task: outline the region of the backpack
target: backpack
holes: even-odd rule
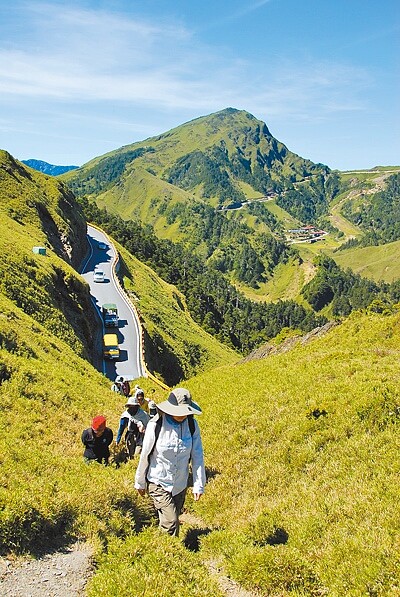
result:
[[[155,426],[155,437],[153,445],[148,455],[148,463],[147,470],[150,466],[150,458],[153,453],[160,433],[162,422],[162,416],[158,415]],[[187,418],[191,435],[193,437],[195,430],[194,415],[188,415]],[[157,414],[153,419],[155,421]],[[146,477],[147,475],[147,471],[146,469]]]

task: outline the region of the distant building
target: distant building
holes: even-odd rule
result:
[[[293,242],[300,241],[315,242],[328,233],[323,230],[318,229],[312,225],[306,225],[296,229],[290,229],[287,231],[289,236],[288,240],[290,240]]]

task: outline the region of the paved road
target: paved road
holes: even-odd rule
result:
[[[110,328],[111,332],[116,331],[118,336],[120,348],[120,357],[118,361],[103,361],[103,372],[109,379],[114,380],[116,376],[121,375],[134,379],[145,375],[141,357],[140,343],[139,324],[132,308],[127,301],[112,274],[112,265],[116,256],[116,251],[106,235],[93,227],[89,226],[87,236],[91,249],[88,257],[82,268],[82,275],[89,284],[92,300],[101,318],[100,311],[103,303],[115,303],[118,308],[120,322],[118,329]],[[105,273],[105,281],[101,283],[94,283],[93,278],[94,269],[96,265]],[[106,243],[107,249],[99,249],[98,242]]]

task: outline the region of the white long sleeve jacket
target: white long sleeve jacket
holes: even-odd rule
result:
[[[159,485],[172,494],[176,495],[187,488],[189,472],[189,462],[192,461],[193,485],[193,493],[203,494],[206,480],[202,443],[198,424],[195,419],[195,431],[192,438],[187,418],[181,423],[174,421],[172,417],[163,414],[160,432],[155,447],[155,420],[150,420],[146,428],[141,455],[135,477],[135,489],[146,489],[147,481]],[[154,445],[154,450],[150,457],[150,464],[148,457]]]

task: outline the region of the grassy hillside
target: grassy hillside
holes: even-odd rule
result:
[[[116,196],[123,202],[118,206],[118,213],[123,213],[122,204],[131,209],[139,202],[135,199],[134,186],[141,192],[141,204],[152,198],[160,202],[171,199],[171,195],[179,189],[189,191],[186,198],[195,197],[210,199],[211,203],[218,204],[223,192],[219,177],[222,171],[228,175],[223,184],[233,192],[240,189],[244,196],[258,196],[267,189],[258,189],[254,173],[256,165],[275,182],[286,178],[301,181],[307,176],[327,170],[291,152],[271,135],[266,125],[247,112],[233,109],[227,109],[191,121],[160,135],[126,146],[94,159],[76,171],[68,173],[62,177],[79,194],[93,195],[101,202],[106,203],[112,211]],[[160,188],[154,178],[164,181],[164,196],[160,196]],[[194,162],[197,168],[198,180],[192,171]],[[203,186],[211,183],[209,195]],[[179,165],[184,165],[184,170],[178,172]],[[237,166],[232,172],[232,160]],[[202,157],[208,155],[210,163]],[[112,188],[112,195],[107,195]]]
[[[391,282],[400,279],[400,266],[399,262],[400,246],[400,241],[377,246],[372,246],[349,249],[337,252],[331,254],[332,258],[343,268],[349,268],[363,276],[378,282],[379,281]]]
[[[270,135],[266,125],[246,112],[228,109],[190,122],[164,134],[120,149],[91,161],[81,169],[66,176],[67,183],[79,193],[85,193],[95,198],[98,204],[126,218],[135,218],[153,225],[158,236],[189,243],[212,263],[223,267],[248,298],[270,301],[279,298],[297,298],[304,280],[312,270],[313,255],[322,252],[330,254],[347,240],[364,238],[365,232],[356,223],[357,215],[368,205],[375,194],[385,188],[390,177],[400,170],[399,166],[379,167],[369,170],[331,173],[296,156]],[[217,250],[203,239],[215,235],[216,224],[205,233],[200,230],[202,217],[193,210],[197,200],[213,205],[230,203],[223,194],[228,191],[229,201],[250,199],[253,203],[265,193],[273,188],[271,199],[261,205],[275,217],[275,224],[263,231],[245,203],[237,218],[236,232],[231,228],[225,238],[219,237]],[[272,234],[282,239],[284,230],[297,227],[311,219],[330,232],[325,241],[311,246],[295,245],[304,264],[293,272],[283,257],[270,270],[267,255],[259,250],[262,234]],[[231,262],[240,260],[240,236],[245,238],[263,265],[251,282],[233,266]],[[378,255],[372,255],[373,265],[366,264],[366,272],[388,272],[385,278],[390,280],[397,275],[384,261],[377,263]],[[340,261],[351,267],[354,254],[354,271],[360,271],[357,254],[350,253]],[[214,166],[199,156],[199,151],[208,156]],[[214,191],[207,192],[210,180],[214,181]],[[226,173],[225,190],[219,188]],[[260,180],[256,175],[262,165],[263,173]],[[261,178],[265,184],[264,191],[260,192]],[[101,175],[100,187],[97,182],[99,171]],[[238,227],[245,222],[246,228]],[[227,255],[227,246],[232,256]]]
[[[125,401],[110,390],[108,381],[64,343],[0,295],[0,519],[0,555],[6,554],[13,559],[22,553],[36,557],[55,549],[63,549],[77,539],[90,541],[96,558],[100,561],[113,551],[120,540],[135,553],[139,550],[147,553],[147,576],[155,588],[160,585],[160,569],[168,570],[174,566],[177,572],[166,582],[162,579],[162,585],[172,595],[177,589],[181,595],[189,595],[189,584],[196,595],[220,595],[215,583],[195,555],[187,554],[185,548],[162,538],[151,528],[138,536],[138,530],[153,523],[154,515],[148,503],[137,496],[133,488],[134,467],[132,462],[120,467],[83,464],[81,434],[96,414],[104,414],[110,427],[116,432]],[[166,397],[148,379],[139,381],[147,394],[160,401]],[[129,574],[116,583],[123,589],[128,586]],[[113,595],[122,594],[109,582],[107,588]],[[128,596],[134,590],[130,580]],[[128,561],[123,559],[119,564],[122,568]]]
[[[341,251],[332,251],[333,246],[328,248],[328,252],[337,262],[341,267],[349,267],[355,272],[377,281],[382,280],[388,282],[392,282],[400,277],[399,269],[397,264],[399,227],[398,216],[398,185],[395,185],[396,175],[400,171],[400,167],[378,167],[368,171],[341,173],[343,192],[336,198],[331,207],[331,222],[343,232]]]
[[[0,173],[1,207],[3,213],[24,228],[27,237],[33,232],[37,234],[32,240],[39,241],[54,250],[56,254],[75,267],[79,265],[87,250],[86,243],[86,225],[83,215],[72,194],[63,183],[24,165],[16,160],[4,150],[0,150]],[[40,230],[41,234],[40,239],[37,232],[30,227]]]
[[[117,482],[117,472],[83,465],[80,437],[82,430],[90,425],[91,418],[100,413],[105,414],[115,429],[122,406],[121,400],[110,391],[108,381],[64,343],[13,305],[11,301],[0,295],[1,316],[0,321],[0,407],[2,411],[0,441],[1,466],[0,473],[0,542],[3,551],[43,549],[57,539],[67,542],[69,538],[84,535],[96,537],[125,525],[135,523],[134,511],[122,506],[129,492],[122,479]]]
[[[330,218],[333,225],[343,232],[344,238],[344,242],[350,238],[361,239],[366,231],[365,227],[360,227],[361,220],[359,218],[360,211],[372,203],[376,194],[386,189],[390,178],[394,175],[400,172],[400,167],[378,167],[370,170],[342,172],[340,174],[340,181],[341,191],[334,199],[331,203],[330,210],[331,215]]]
[[[204,521],[196,531],[201,546],[198,555],[201,561],[211,560],[227,574],[249,589],[258,590],[263,595],[363,595],[392,596],[400,593],[399,526],[398,501],[400,398],[399,391],[400,315],[386,317],[357,314],[308,346],[298,346],[291,352],[236,366],[223,368],[190,380],[187,384],[204,410],[200,421],[205,449],[209,480],[205,497],[196,505],[188,498],[188,506]],[[102,563],[92,585],[90,595],[106,585],[116,587],[117,578],[134,578],[147,566],[148,592],[156,586],[155,574],[156,560],[150,565],[147,550],[141,551],[140,536],[126,543],[119,540]],[[174,563],[167,578],[172,578],[175,572]],[[105,596],[114,593],[103,588]],[[119,594],[129,595],[125,589]]]
[[[206,496],[195,506],[188,497],[187,506],[203,520],[199,529],[186,528],[181,540],[193,546],[193,536],[199,540],[200,550],[190,554],[181,542],[158,534],[149,500],[138,498],[132,486],[135,462],[119,468],[83,465],[80,435],[95,414],[105,414],[115,432],[124,403],[109,389],[109,382],[83,358],[85,342],[77,333],[89,308],[82,297],[88,297],[88,290],[65,257],[72,244],[74,209],[60,209],[65,200],[58,182],[25,169],[5,153],[1,163],[2,189],[0,331],[0,551],[36,554],[78,538],[93,541],[98,568],[87,593],[126,597],[134,591],[150,595],[220,595],[205,563],[209,560],[247,588],[273,595],[396,595],[400,593],[399,527],[398,502],[400,393],[399,378],[400,314],[390,316],[355,314],[315,342],[263,360],[234,365],[235,353],[222,348],[189,320],[182,295],[121,249],[124,282],[138,306],[147,331],[148,347],[161,335],[158,373],[170,358],[181,359],[183,375],[217,366],[185,382],[204,411],[201,422],[209,481]],[[146,378],[140,382],[158,403],[166,396]],[[46,244],[48,256],[32,254],[32,244]]]
[[[0,290],[19,307],[54,334],[68,343],[79,354],[95,360],[93,340],[96,324],[94,320],[88,286],[74,269],[82,260],[87,250],[86,233],[86,223],[80,209],[70,191],[59,181],[27,168],[15,160],[7,152],[1,151],[0,159]],[[34,246],[46,247],[47,255],[38,255],[31,252]]]
[[[86,251],[86,224],[75,200],[60,182],[25,167],[3,151],[0,166],[1,187],[0,282],[0,459],[0,552],[43,551],[53,542],[66,542],[75,537],[90,537],[99,548],[114,535],[128,534],[150,518],[150,510],[132,496],[130,467],[105,469],[83,466],[82,457],[81,433],[95,414],[104,413],[115,433],[124,402],[110,390],[110,382],[94,369],[87,360],[95,351],[96,323],[87,285],[71,265],[79,262]],[[128,290],[138,298],[138,307],[146,326],[147,344],[155,353],[149,360],[157,363],[165,376],[192,374],[215,365],[235,361],[236,355],[203,332],[189,317],[182,296],[171,286],[163,282],[148,268],[122,251],[124,279]],[[140,380],[144,388],[157,401],[164,397],[159,388],[148,380]],[[46,247],[46,255],[34,254],[31,248],[36,245]]]
[[[0,288],[6,296],[50,331],[70,344],[79,355],[95,360],[99,349],[94,340],[98,323],[95,319],[87,285],[70,264],[79,265],[87,249],[86,224],[80,209],[74,198],[59,181],[24,166],[3,151],[0,155],[1,209],[0,238]],[[205,332],[190,318],[181,295],[171,286],[163,282],[150,270],[124,252],[123,256],[127,286],[140,300],[139,308],[146,326],[146,345],[149,365],[170,383],[221,363],[234,361],[236,357],[234,352],[222,346]],[[33,254],[31,248],[36,245],[47,247],[46,256]]]

